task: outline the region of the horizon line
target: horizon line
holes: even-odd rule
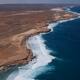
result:
[[[46,4],[44,5],[51,4],[76,4],[80,5],[80,3],[0,3],[1,4],[5,5],[8,4],[35,4],[33,5],[40,4]]]

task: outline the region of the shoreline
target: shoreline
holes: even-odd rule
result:
[[[28,31],[20,34],[18,34],[16,36],[13,36],[13,38],[10,38],[10,41],[13,42],[12,44],[15,45],[15,43],[17,43],[16,46],[19,47],[19,49],[23,48],[23,52],[25,50],[25,53],[27,51],[27,53],[28,54],[27,57],[25,57],[24,59],[22,59],[16,62],[10,63],[3,66],[3,65],[0,67],[0,71],[7,70],[8,68],[10,68],[11,65],[11,69],[13,67],[13,65],[20,65],[21,64],[22,65],[28,64],[30,60],[31,61],[33,59],[33,55],[31,49],[28,49],[27,46],[25,45],[26,44],[26,40],[28,40],[29,39],[29,37],[31,37],[41,33],[46,33],[51,31],[51,29],[49,29],[49,25],[52,24],[52,23],[54,24],[61,21],[65,21],[68,20],[69,21],[69,19],[63,19],[63,20],[62,19],[55,22],[53,21],[50,22],[50,23],[45,23],[45,27],[43,27],[42,26],[37,29],[33,29],[30,31],[29,32]],[[75,18],[75,16],[73,16]],[[6,65],[8,65],[7,67]],[[71,18],[70,19],[72,20]],[[77,15],[78,16],[78,15]],[[54,22],[54,23],[53,23]]]

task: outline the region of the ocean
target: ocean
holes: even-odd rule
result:
[[[52,63],[50,64],[55,66],[55,70],[53,70],[49,73],[45,73],[47,74],[43,76],[41,80],[80,80],[80,61],[79,63],[80,59],[80,19],[76,19],[71,21],[65,22],[60,24],[55,27],[54,26],[54,31],[50,33],[43,36],[43,37],[46,41],[46,45],[52,50],[53,50],[53,51],[52,55],[56,57],[56,59],[51,62]],[[39,76],[40,78],[42,77],[40,76]]]
[[[48,26],[48,28],[51,28],[51,32],[46,33],[42,33],[38,35],[36,35],[32,37],[31,37],[26,41],[29,43],[25,45],[32,50],[34,56],[36,56],[36,58],[28,64],[24,66],[19,67],[2,74],[0,74],[0,80],[80,80],[80,18],[77,18],[77,19],[66,21],[64,21],[53,23]],[[80,13],[80,7],[71,7],[70,10],[76,12]]]

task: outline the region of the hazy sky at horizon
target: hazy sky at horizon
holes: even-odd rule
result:
[[[80,3],[80,0],[0,0],[0,4],[4,4],[13,3]]]

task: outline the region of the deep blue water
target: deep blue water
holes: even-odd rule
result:
[[[50,65],[54,65],[55,66],[55,70],[49,71],[44,74],[43,74],[37,77],[41,80],[80,80],[80,18],[78,19],[77,19],[70,21],[62,23],[58,25],[54,28],[54,31],[47,34],[43,35],[43,37],[46,41],[46,45],[52,50],[55,51],[51,54],[57,57],[56,58],[52,63],[48,64]],[[78,9],[76,9],[75,6],[73,10],[76,12],[78,12],[78,10],[80,10],[80,8]]]

